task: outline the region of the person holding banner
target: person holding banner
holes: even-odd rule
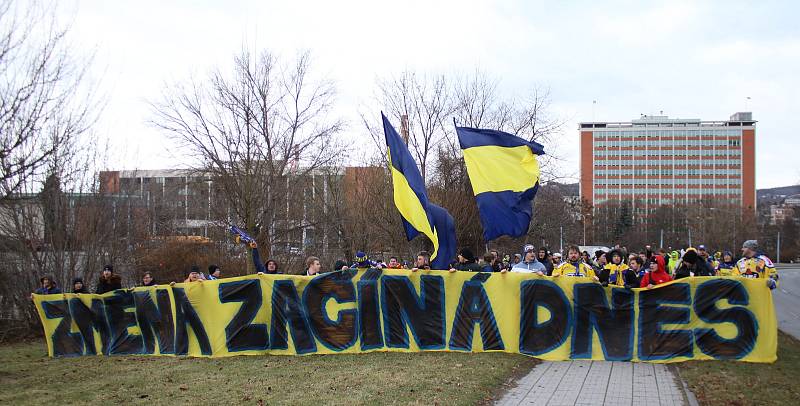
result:
[[[739,272],[738,270],[736,261],[734,261],[732,253],[726,250],[722,255],[720,260],[716,268],[716,276],[739,276]]]
[[[477,272],[481,272],[482,270],[481,266],[476,262],[476,258],[472,252],[469,248],[462,248],[461,252],[457,256],[458,262],[454,267],[450,268],[449,272],[462,271]]]
[[[193,265],[191,268],[189,273],[187,277],[184,282],[184,283],[195,282],[201,282],[205,280],[202,276],[200,272],[199,268],[197,265]]]
[[[413,266],[411,269],[412,272],[415,272],[419,270],[430,270],[429,261],[429,255],[427,251],[420,251],[417,255]]]
[[[145,272],[142,276],[142,286],[156,286],[157,284],[153,277],[151,272]]]
[[[313,256],[309,256],[305,261],[306,265],[306,276],[314,276],[320,273],[321,269],[321,264],[319,258]]]
[[[512,267],[511,271],[514,272],[533,273],[537,273],[540,275],[545,275],[546,271],[545,265],[539,262],[536,258],[537,253],[535,248],[532,244],[528,244],[523,247],[524,255],[524,259]]]
[[[399,260],[396,256],[391,256],[387,265],[388,270],[389,269],[402,269],[403,267]]]
[[[613,249],[606,255],[611,261],[604,267],[599,276],[600,281],[604,286],[610,284],[616,284],[623,287],[626,284],[623,273],[629,269],[629,268],[624,261],[622,252],[617,249]]]
[[[742,250],[744,257],[739,260],[736,267],[741,277],[749,278],[762,278],[766,280],[767,284],[770,289],[775,289],[777,286],[778,275],[773,264],[770,259],[759,251],[758,242],[755,240],[748,240],[743,243]]]
[[[638,257],[631,259],[629,264],[630,270],[634,272],[636,276],[636,282],[634,287],[640,287],[640,283],[648,269],[645,268],[645,264],[650,262],[647,262]]]
[[[495,272],[495,262],[497,261],[497,257],[493,254],[489,252],[484,255],[483,260],[484,261],[481,270],[481,272],[488,272],[490,273]]]
[[[121,279],[118,275],[114,274],[112,265],[105,265],[98,283],[95,294],[101,294],[122,288]]]
[[[715,274],[705,259],[700,256],[694,248],[689,248],[683,255],[681,264],[675,272],[675,279],[679,279],[692,276],[714,276]]]
[[[579,247],[574,245],[568,246],[568,253],[567,260],[554,269],[552,277],[566,276],[585,277],[591,278],[598,283],[600,280],[596,275],[591,266],[581,261],[581,255]]]
[[[658,285],[671,281],[672,277],[666,272],[664,259],[660,256],[656,256],[648,263],[648,271],[641,280],[640,287],[650,289]]]
[[[73,279],[72,284],[73,288],[72,289],[72,293],[81,294],[86,294],[90,292],[86,289],[82,278],[78,277]]]
[[[61,289],[57,287],[57,286],[54,280],[51,276],[44,276],[40,278],[40,282],[41,286],[36,289],[34,293],[43,295],[48,294],[57,294],[62,293]]]

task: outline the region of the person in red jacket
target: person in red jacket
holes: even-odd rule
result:
[[[658,255],[653,257],[649,263],[649,270],[643,277],[640,284],[640,287],[649,289],[661,284],[671,281],[672,279],[669,274],[666,273],[666,268],[664,258]]]

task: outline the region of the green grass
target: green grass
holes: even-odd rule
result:
[[[681,375],[702,405],[800,405],[800,389],[797,385],[797,381],[800,376],[800,341],[779,331],[778,346],[778,360],[773,364],[759,364],[731,361],[694,361],[677,364]]]
[[[109,404],[114,403],[159,404],[193,403],[198,404],[384,404],[465,404],[486,403],[497,396],[512,378],[528,371],[537,361],[526,356],[498,353],[465,354],[461,353],[377,353],[346,355],[277,356],[244,356],[212,359],[132,356],[87,357],[52,359],[47,357],[44,343],[36,342],[0,346],[0,405],[42,404],[48,402],[59,404]]]

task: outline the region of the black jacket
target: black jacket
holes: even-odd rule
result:
[[[459,263],[454,266],[454,269],[460,271],[482,272],[482,267],[478,264],[475,262],[467,262],[463,263]]]
[[[113,275],[108,279],[104,279],[106,278],[101,277],[96,288],[96,293],[101,294],[122,288],[121,282],[121,278],[117,275]]]
[[[622,273],[624,281],[624,288],[638,288],[640,283],[639,276],[638,278],[637,272],[629,268],[623,271]],[[603,268],[598,271],[595,271],[597,276],[599,280],[603,286],[609,286],[610,282],[610,270],[606,268]],[[617,284],[612,286],[618,286]]]
[[[690,275],[690,272],[694,272],[694,276],[714,276],[715,272],[704,259],[698,258],[693,268],[688,268],[683,262],[676,270],[674,279],[679,279],[691,276]]]
[[[545,260],[538,260],[545,266],[546,270],[545,274],[548,276],[552,276],[553,271],[554,267],[553,263],[550,257],[548,255]]]

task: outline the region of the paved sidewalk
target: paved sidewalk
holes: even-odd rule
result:
[[[563,362],[544,362],[536,366],[530,373],[519,380],[517,387],[513,388],[499,401],[498,405],[645,405],[651,406],[662,405],[687,405],[681,385],[665,364],[595,361],[565,361]]]

